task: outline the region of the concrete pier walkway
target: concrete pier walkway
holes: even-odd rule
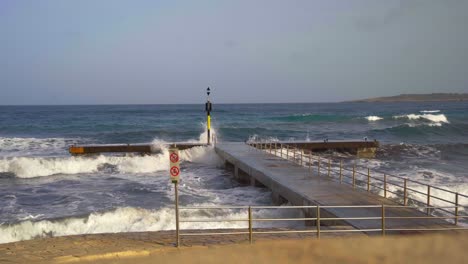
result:
[[[274,201],[278,203],[288,201],[293,205],[324,205],[328,206],[335,205],[348,205],[352,206],[361,205],[375,205],[398,206],[395,202],[372,193],[353,188],[334,181],[326,177],[310,176],[308,168],[296,164],[292,162],[256,149],[243,143],[218,143],[215,148],[216,153],[224,160],[227,166],[233,167],[235,177],[242,181],[247,181],[252,184],[265,186],[272,191]],[[444,220],[435,218],[423,219],[428,216],[422,212],[412,208],[395,208],[387,207],[385,211],[386,220],[385,227],[394,229],[403,228],[407,229],[432,228],[440,228],[455,227]],[[371,208],[362,207],[358,208],[321,208],[321,217],[351,218],[356,217],[376,217],[371,220],[354,219],[340,220],[339,224],[343,222],[361,230],[366,229],[377,229],[381,227],[382,208],[376,207]],[[311,217],[315,217],[315,210],[305,212]],[[331,221],[321,221],[322,225],[332,224]],[[405,219],[391,219],[391,217],[412,217]]]

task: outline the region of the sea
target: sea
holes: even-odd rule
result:
[[[38,238],[80,234],[169,230],[175,229],[174,212],[174,187],[168,176],[169,160],[167,150],[150,155],[130,154],[115,154],[84,156],[72,156],[67,152],[70,144],[150,143],[157,147],[169,142],[206,142],[206,116],[203,103],[190,105],[100,105],[58,106],[0,106],[0,243],[5,243]],[[378,140],[381,144],[374,159],[358,159],[357,164],[379,172],[392,174],[468,195],[468,102],[385,103],[225,104],[213,102],[212,127],[218,142],[257,140],[309,141],[361,139]],[[227,171],[212,147],[197,147],[181,152],[181,181],[179,185],[180,204],[185,206],[272,205],[271,194],[267,189],[243,185],[233,180],[231,171]],[[181,218],[234,218],[245,217],[245,211],[235,209],[181,211]],[[182,228],[229,228],[244,227],[246,222],[219,222],[210,223],[183,223]],[[260,210],[255,213],[262,217],[294,216],[299,213]],[[258,223],[265,228],[272,224]]]

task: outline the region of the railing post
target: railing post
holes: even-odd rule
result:
[[[367,182],[367,192],[371,191],[370,190],[370,170],[368,167]]]
[[[303,166],[303,149],[301,149],[300,156],[300,165]]]
[[[431,189],[429,184],[427,187],[427,208],[428,206],[427,211],[427,215],[430,215],[430,197],[431,197],[430,193]]]
[[[311,166],[312,162],[312,151],[310,151],[309,154],[309,175],[312,176],[312,164]]]
[[[179,203],[178,186],[178,182],[174,180],[175,201],[175,205],[176,229],[176,247],[179,248],[180,246],[180,234],[179,215]]]
[[[316,219],[317,217],[316,224],[317,238],[320,239],[320,207],[321,206],[317,205],[316,210]]]
[[[286,145],[286,151],[287,149],[286,154],[286,159],[289,160],[289,145]]]
[[[342,182],[342,160],[340,160],[340,185]]]
[[[355,169],[356,165],[354,163],[353,167],[353,171],[352,180],[353,190],[355,187],[355,174],[356,170]]]
[[[317,167],[318,175],[316,176],[320,177],[320,155],[318,158],[318,169]]]
[[[407,180],[405,177],[404,182],[404,206],[407,206]]]
[[[277,155],[277,144],[275,141],[275,153],[274,151],[276,157]]]
[[[459,224],[458,223],[458,208],[459,198],[458,191],[455,195],[455,207],[456,205],[455,210],[455,225]]]
[[[332,176],[331,175],[330,172],[331,174],[331,160],[329,157],[328,162],[328,177]]]
[[[293,149],[293,162],[296,163],[296,155],[297,149],[295,146]]]
[[[382,228],[381,232],[382,236],[385,236],[386,231],[385,230],[385,206],[386,205],[382,204],[381,211],[381,230]]]
[[[253,232],[252,219],[252,210],[251,206],[249,206],[248,211],[249,230],[249,241],[251,245],[253,242],[253,234],[252,230]]]
[[[384,174],[384,198],[387,198],[387,176],[388,175]]]

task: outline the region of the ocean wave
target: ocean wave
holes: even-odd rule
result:
[[[450,123],[446,116],[443,114],[409,114],[407,115],[397,115],[392,117],[395,119],[400,119],[419,120],[427,121],[432,122],[432,125],[441,126],[443,122],[447,124]]]
[[[141,156],[108,156],[102,155],[91,157],[87,156],[81,157],[74,156],[70,157],[13,157],[0,159],[0,173],[11,173],[20,178],[29,178],[62,174],[73,174],[96,173],[100,171],[104,171],[108,172],[109,167],[116,172],[125,173],[148,173],[165,170],[169,170],[169,157],[168,150],[163,148],[161,154]],[[215,153],[212,147],[196,147],[181,151],[181,159],[184,161],[214,165],[222,163]]]
[[[364,118],[367,119],[369,121],[376,121],[381,120],[384,118],[377,116],[368,116]]]
[[[44,220],[38,221],[28,220],[13,224],[8,224],[0,225],[0,243],[6,243],[31,239],[49,237],[84,234],[132,232],[171,230],[175,229],[174,211],[172,208],[148,209],[129,207],[120,207],[111,211],[103,212],[96,212],[85,216],[77,217],[77,216],[66,218],[51,220]],[[247,211],[239,209],[224,209],[216,210],[201,209],[197,210],[180,210],[180,217],[185,219],[192,218],[211,220],[222,219],[247,219]],[[237,222],[219,221],[217,222],[205,222],[181,223],[181,229],[199,229],[248,228],[247,222]],[[300,217],[300,212],[291,212],[291,210],[273,210],[263,209],[255,211],[255,215],[263,218],[296,217]],[[260,223],[256,223],[254,227],[269,227],[277,225],[284,227],[285,223],[276,224],[264,222]],[[205,203],[193,205],[196,206],[212,206],[214,205]],[[293,225],[291,223],[287,223],[288,227]],[[297,227],[297,222],[293,224]]]
[[[0,137],[0,148],[2,156],[35,155],[39,155],[62,152],[66,150],[67,146],[76,143],[78,140],[83,141],[83,139],[67,138],[30,138],[8,137]]]
[[[393,159],[391,158],[403,159],[413,157],[418,157],[426,159],[429,158],[441,158],[441,152],[440,148],[444,146],[429,145],[415,144],[408,144],[402,143],[400,144],[383,144],[379,149],[376,156],[380,159]]]

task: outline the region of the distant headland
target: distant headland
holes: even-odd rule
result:
[[[401,94],[396,96],[384,97],[380,97],[364,99],[349,101],[350,102],[433,102],[437,101],[444,102],[451,102],[468,101],[468,93],[434,93],[430,94]]]

